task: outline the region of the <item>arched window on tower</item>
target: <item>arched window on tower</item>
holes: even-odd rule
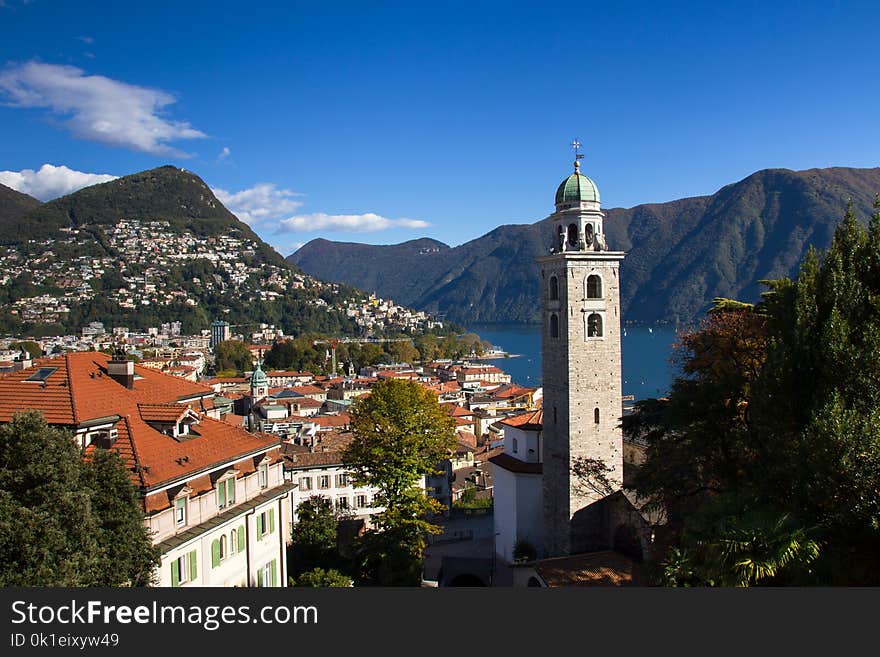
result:
[[[578,228],[576,224],[573,223],[568,226],[567,235],[567,239],[569,247],[577,247],[579,241]]]
[[[591,249],[594,239],[594,232],[593,225],[588,223],[585,227],[585,241],[588,249]]]
[[[597,426],[600,422],[600,411],[598,407],[594,409],[594,421]]]
[[[556,276],[551,276],[549,283],[549,300],[558,300],[559,297],[558,280]]]
[[[602,337],[603,334],[602,319],[600,315],[596,313],[593,313],[589,315],[587,322],[587,337]]]
[[[602,299],[602,281],[599,275],[594,274],[589,276],[588,275],[586,289],[588,299]]]
[[[551,314],[549,320],[550,338],[559,338],[559,320],[557,314]]]

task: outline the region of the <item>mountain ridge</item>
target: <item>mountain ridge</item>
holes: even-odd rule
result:
[[[825,249],[850,199],[863,222],[871,215],[873,198],[880,190],[880,168],[833,167],[798,171],[781,168],[760,170],[722,187],[713,194],[604,210],[609,248],[628,252],[621,266],[621,300],[625,320],[640,323],[691,323],[704,313],[715,295],[756,300],[761,289],[757,280],[792,275],[810,244]],[[363,278],[376,283],[376,292],[422,310],[442,313],[460,323],[521,322],[538,321],[538,270],[533,257],[548,251],[552,237],[543,219],[531,224],[506,224],[478,238],[443,251],[442,258],[422,259],[418,277],[408,276],[407,268],[393,266],[398,245],[349,245],[344,249],[330,240],[311,241],[286,258],[307,272],[325,279],[358,286]],[[356,250],[362,261],[353,266],[348,255]]]

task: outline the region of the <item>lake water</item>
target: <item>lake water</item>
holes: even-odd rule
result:
[[[666,394],[675,373],[670,361],[671,346],[676,340],[675,330],[670,327],[626,327],[622,342],[623,395],[634,395],[637,400]],[[534,387],[541,385],[541,333],[539,325],[510,324],[471,325],[467,330],[475,332],[498,348],[518,357],[487,360],[511,375],[514,382],[527,386]]]

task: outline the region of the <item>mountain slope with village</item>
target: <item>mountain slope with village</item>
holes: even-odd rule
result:
[[[92,322],[111,321],[118,326],[144,327],[180,321],[184,333],[196,333],[218,318],[236,325],[266,324],[279,326],[287,335],[313,331],[341,337],[419,327],[426,319],[424,313],[405,310],[365,325],[360,311],[369,301],[367,295],[345,285],[320,281],[286,262],[282,257],[220,203],[205,183],[194,173],[167,165],[87,188],[43,204],[30,197],[0,185],[0,331],[44,336],[74,330]]]
[[[621,300],[625,320],[636,322],[691,322],[702,316],[715,296],[756,300],[761,290],[759,280],[792,275],[810,245],[824,250],[851,199],[860,221],[871,216],[874,197],[880,190],[880,169],[830,168],[799,171],[772,169],[759,171],[710,195],[605,211],[609,247],[628,252],[621,268]],[[538,320],[539,276],[534,257],[548,252],[552,236],[545,220],[529,225],[504,225],[471,242],[453,248],[432,240],[416,240],[393,246],[379,246],[312,240],[287,259],[321,279],[365,287],[426,311],[445,313],[449,319],[460,322],[525,322]],[[399,267],[402,256],[418,266],[420,277],[411,277],[412,267]]]

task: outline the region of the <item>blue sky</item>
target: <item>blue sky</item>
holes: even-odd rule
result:
[[[707,194],[764,167],[880,166],[880,93],[876,39],[880,10],[877,2],[568,3],[414,2],[143,3],[0,0],[0,181],[46,199],[99,179],[86,174],[123,175],[169,163],[195,171],[236,212],[285,255],[313,237],[387,244],[427,235],[454,245],[473,239],[501,224],[534,222],[551,213],[554,188],[571,171],[571,139],[584,143],[584,171],[598,183],[605,208]]]

